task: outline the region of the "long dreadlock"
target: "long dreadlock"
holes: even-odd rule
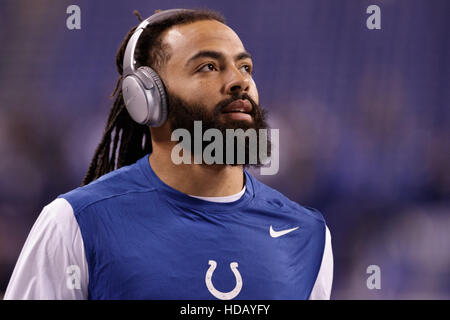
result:
[[[123,74],[123,59],[127,44],[137,27],[133,27],[127,34],[122,42],[116,55],[116,68],[120,75],[110,98],[116,97],[108,118],[102,139],[97,148],[82,184],[85,185],[97,179],[103,175],[124,166],[132,164],[145,155],[152,152],[151,136],[149,127],[134,122],[127,112],[120,87]],[[160,35],[166,30],[173,26],[203,20],[216,20],[225,24],[225,20],[222,15],[214,11],[201,9],[190,12],[184,12],[147,27],[142,34],[136,47],[135,59],[139,65],[148,65],[157,71],[169,58],[169,50],[162,42]],[[135,9],[134,13],[141,22],[141,17]]]

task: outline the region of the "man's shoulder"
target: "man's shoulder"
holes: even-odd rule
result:
[[[79,212],[92,205],[101,203],[105,201],[111,201],[120,200],[121,197],[128,196],[132,196],[133,194],[153,191],[155,189],[139,168],[139,162],[123,167],[108,173],[88,184],[77,188],[58,196],[58,198],[62,198],[68,201],[72,207],[75,213]]]
[[[257,202],[263,203],[267,206],[275,207],[278,212],[282,212],[288,214],[294,217],[308,220],[312,223],[321,225],[325,225],[325,220],[321,212],[314,208],[300,204],[297,202],[291,199],[279,191],[271,187],[260,181],[254,177],[252,177],[255,185],[256,193],[256,197],[260,200]]]

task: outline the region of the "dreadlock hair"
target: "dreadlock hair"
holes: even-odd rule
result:
[[[136,161],[152,151],[150,130],[148,126],[139,124],[132,120],[126,109],[120,86],[123,75],[123,59],[127,44],[137,27],[137,25],[128,32],[120,46],[116,55],[116,66],[119,76],[111,98],[115,97],[105,128],[103,136],[92,159],[82,185],[88,184],[105,174],[121,167],[135,163]],[[157,70],[170,59],[170,54],[168,46],[164,44],[160,36],[166,30],[176,25],[187,24],[202,20],[216,20],[225,24],[225,18],[219,13],[205,9],[199,9],[192,11],[179,13],[155,24],[148,26],[142,33],[136,46],[135,57],[138,66],[147,65]],[[135,9],[134,13],[141,22],[143,20]]]

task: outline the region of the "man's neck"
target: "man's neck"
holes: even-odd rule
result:
[[[153,144],[153,150],[149,158],[149,162],[154,172],[164,183],[177,190],[186,194],[204,197],[216,197],[233,195],[241,191],[244,184],[244,175],[242,166],[218,165],[194,164],[183,164],[177,165],[172,162],[171,157],[172,145],[166,144],[158,144]]]

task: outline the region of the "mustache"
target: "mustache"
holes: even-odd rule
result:
[[[252,105],[252,109],[250,113],[249,113],[253,118],[254,116],[258,110],[259,106],[258,105],[248,94],[244,93],[242,94],[238,94],[234,95],[231,97],[223,100],[218,103],[215,107],[213,111],[215,117],[216,117],[231,103],[237,100],[248,100]]]

